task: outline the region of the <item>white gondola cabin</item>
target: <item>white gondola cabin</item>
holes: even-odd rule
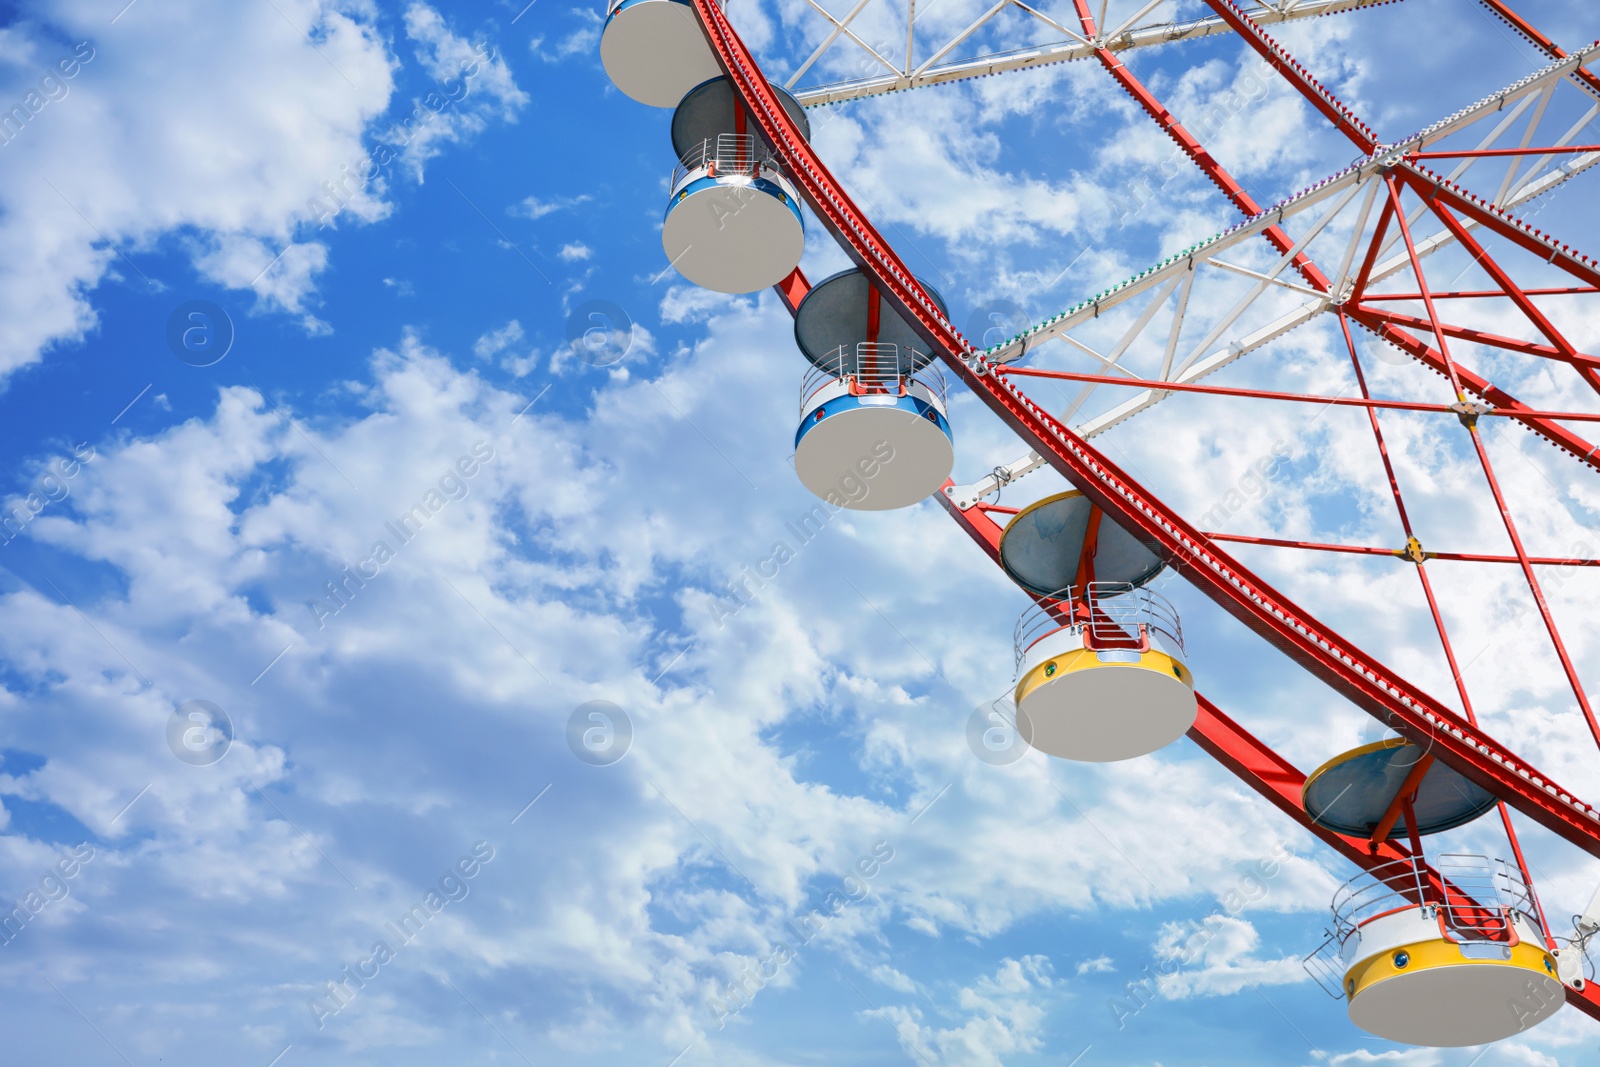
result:
[[[840,506],[857,510],[888,510],[910,506],[932,495],[948,478],[955,456],[946,411],[945,379],[939,367],[914,350],[903,352],[896,345],[861,343],[851,349],[839,348],[829,362],[811,368],[801,383],[799,427],[796,431],[794,465],[801,482],[811,492]]]
[[[812,365],[802,381],[794,463],[801,482],[815,494],[840,506],[860,510],[884,510],[910,506],[930,496],[947,480],[954,463],[953,437],[948,418],[945,377],[909,324],[895,314],[863,271],[853,268],[828,277],[811,288],[795,312],[795,342]],[[931,298],[943,309],[941,297],[924,283]]]
[[[655,107],[674,108],[691,88],[721,73],[714,54],[690,4],[684,0],[613,0],[609,7],[600,42],[601,63],[617,88],[635,101]]]
[[[724,78],[718,76],[692,88],[677,106],[672,123],[672,141],[680,162],[672,177],[662,233],[663,249],[671,265],[690,282],[713,291],[737,294],[756,292],[777,284],[797,267],[804,249],[805,232],[798,193],[769,148],[753,131],[754,124]],[[809,135],[809,122],[797,101],[783,89],[772,86],[804,137]]]
[[[1437,857],[1430,880],[1427,864],[1415,858],[1396,861],[1355,878],[1340,889],[1333,903],[1335,931],[1307,964],[1329,993],[1347,1000],[1350,1021],[1366,1032],[1393,1041],[1429,1047],[1457,1047],[1489,1043],[1515,1035],[1549,1018],[1565,1003],[1565,991],[1527,887],[1513,865],[1481,856],[1444,854]]]

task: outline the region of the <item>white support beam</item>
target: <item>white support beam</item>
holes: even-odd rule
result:
[[[1259,279],[1251,291],[1236,304],[1207,334],[1180,366],[1179,377],[1201,359],[1205,352],[1242,316],[1279,276],[1322,232],[1326,227],[1357,195],[1360,187],[1352,186],[1289,250],[1282,255],[1269,273],[1254,275]],[[1322,294],[1311,292],[1314,301],[1325,302]]]
[[[1220,348],[1205,358],[1196,362],[1173,380],[1179,384],[1188,384],[1199,380],[1308,322],[1328,309],[1329,304],[1325,299],[1308,302],[1260,328]],[[1083,437],[1096,436],[1173,394],[1169,391],[1144,390],[1116,408],[1086,421],[1075,429]]]
[[[1109,362],[1114,367],[1128,351],[1172,293],[1179,285],[1180,279],[1174,278],[1165,288],[1156,294],[1136,321],[1127,329],[1110,354]],[[1096,383],[1086,383],[1061,416],[1062,421],[1070,419],[1097,388]],[[1175,316],[1175,322],[1181,322],[1184,308],[1181,301]],[[1186,284],[1192,281],[1192,276],[1183,280]]]
[[[938,50],[926,61],[912,73],[911,78],[914,81],[922,76],[941,58],[956,47],[1008,6],[1011,0],[998,0],[987,11]]]
[[[867,7],[871,0],[858,0],[857,4],[846,16],[843,21],[836,21],[833,29],[785,83],[785,88],[790,89],[847,28],[850,23]]]
[[[1270,275],[1239,265],[1228,262],[1214,256],[1205,261],[1208,266],[1273,284],[1278,286],[1313,298],[1320,297],[1322,294],[1304,285],[1284,280],[1281,276],[1281,271],[1277,274]]]
[[[892,63],[845,25],[849,20],[854,18],[855,11],[843,23],[835,18],[815,0],[804,0],[807,4],[829,21],[835,28],[835,37],[840,32],[873,57],[896,77],[900,76],[898,70]],[[821,54],[820,49],[808,64]],[[798,76],[790,80],[791,85]]]
[[[940,66],[923,65],[908,75],[897,71],[894,75],[857,79],[808,88],[795,94],[802,106],[813,107],[969,79],[1002,72],[1030,69],[1093,56],[1097,45],[1075,35],[1063,41],[1012,49]],[[1214,16],[1182,22],[1150,25],[1129,29],[1099,42],[1099,47],[1116,52],[1233,32],[1220,17]],[[1259,24],[1268,25],[1379,5],[1389,0],[1309,0],[1285,12],[1268,7],[1250,13]],[[944,46],[935,53],[935,59],[946,54],[959,40]]]

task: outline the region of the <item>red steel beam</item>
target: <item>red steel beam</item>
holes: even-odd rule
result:
[[[1018,391],[952,327],[904,263],[865,218],[801,135],[715,0],[692,0],[720,66],[811,207],[881,292],[951,370],[1012,429],[1097,506],[1155,550],[1198,589],[1324,683],[1416,743],[1429,746],[1437,758],[1584,850],[1600,857],[1600,812],[1552,782],[1493,738],[1321,624],[1209,540],[1097,450]]]
[[[1460,415],[1470,413],[1448,405],[1416,401],[1386,400],[1357,397],[1304,394],[1151,379],[1043,369],[1006,364],[996,367],[996,373],[1009,377],[1034,377],[1149,389],[1162,392],[1184,392],[1331,406],[1340,406]],[[1590,412],[1507,411],[1488,410],[1470,412],[1485,417],[1502,417],[1554,419],[1600,423],[1600,413]],[[1428,320],[1416,320],[1409,316],[1397,316],[1408,324],[1429,328]],[[1373,310],[1369,313],[1386,321],[1396,317],[1393,313]],[[1456,335],[1452,327],[1444,324],[1443,329],[1452,336]]]
[[[1206,0],[1211,7],[1362,151],[1370,154],[1380,146],[1376,133],[1312,77],[1231,0]],[[1411,177],[1425,174],[1438,195],[1445,186],[1457,207],[1480,223],[1539,254],[1550,253],[1550,262],[1561,257],[1563,268],[1592,286],[1600,286],[1600,273],[1592,269],[1594,262],[1544,240],[1544,234],[1526,227],[1417,164],[1407,164]],[[1498,407],[1528,411],[1524,405],[1462,366],[1450,367],[1429,345],[1395,327],[1356,317],[1363,326],[1420,361]],[[1600,470],[1593,444],[1546,420],[1523,418],[1524,424],[1565,451]],[[1555,59],[1565,58],[1566,54],[1496,0],[1483,1]],[[1385,227],[1391,216],[1391,205],[1386,205],[1352,293],[1359,300],[1382,242]],[[1314,275],[1300,270],[1310,284],[1327,293],[1329,286],[1325,277],[1311,264]],[[1209,172],[1215,161],[1197,145],[1190,158]],[[1600,91],[1600,82],[1581,67],[1572,76]],[[1088,28],[1086,0],[1075,0]],[[1291,247],[1269,234],[1281,253]],[[1161,117],[1148,103],[1145,108],[1161,123]]]
[[[1600,286],[1600,263],[1528,225],[1491,203],[1463,189],[1442,175],[1416,163],[1402,163],[1391,172],[1403,181],[1425,202],[1435,208],[1445,207],[1452,208],[1550,264],[1559,268],[1589,286]]]
[[[1289,764],[1239,728],[1201,696],[1199,700],[1200,711],[1195,730],[1190,733],[1203,748],[1224,764],[1303,825],[1339,851],[1359,864],[1370,867],[1373,863],[1387,861],[1388,857],[1379,858],[1373,855],[1370,843],[1367,851],[1363,851],[1350,840],[1338,835],[1329,833],[1309,822],[1299,803],[1299,787],[1303,782],[1303,776]],[[1365,126],[1355,126],[1359,121],[1305,74],[1302,68],[1274,45],[1273,50],[1278,52],[1290,65],[1286,71],[1295,71],[1307,86],[1328,99],[1321,102],[1314,98],[1313,102],[1326,111],[1325,103],[1336,113],[1329,116],[1348,133],[1353,129],[1360,131],[1365,130]],[[998,526],[985,514],[985,510],[1011,510],[1007,509],[973,509],[973,513],[979,517],[978,521],[994,530],[994,538],[982,536],[974,525],[966,521],[966,516],[955,510],[953,505],[942,493],[938,495],[941,502],[974,537],[991,550],[991,555],[998,561]],[[1568,1000],[1581,1010],[1595,1018],[1600,1018],[1600,988],[1590,985],[1583,994],[1575,996],[1569,991]],[[1179,134],[1187,132],[1173,120],[1163,122],[1164,109],[1160,109],[1158,104],[1152,109],[1153,97],[1141,100],[1139,92],[1134,92],[1135,96],[1157,120],[1188,150]],[[1211,174],[1214,180],[1226,176],[1218,165],[1213,172],[1212,166],[1207,166],[1208,155],[1195,142],[1190,154],[1193,159]],[[799,296],[803,294],[805,283],[801,277],[798,291],[791,289],[788,282],[778,288],[792,311],[796,306]],[[1434,890],[1442,895],[1451,895],[1453,888],[1446,883],[1439,885],[1436,875],[1430,870],[1430,881]],[[1093,32],[1093,27],[1083,0],[1076,0],[1086,28]],[[1112,73],[1128,87],[1131,77],[1111,66]],[[909,287],[915,296],[923,296],[915,282],[905,275],[901,281],[910,281]],[[1305,274],[1307,266],[1316,271],[1307,258],[1301,256],[1297,264]],[[884,266],[903,268],[891,251],[886,258],[892,260]],[[947,349],[942,354],[948,363],[960,349]],[[1454,376],[1457,369],[1449,363],[1446,355],[1444,368]],[[835,231],[843,243],[847,243],[844,233],[835,226]],[[868,236],[867,251],[875,251]],[[1266,37],[1257,30],[1257,35],[1246,34],[1247,39],[1257,36]],[[716,35],[711,34],[714,46],[719,44]],[[1392,844],[1383,844],[1382,849],[1394,849]],[[964,340],[951,331],[954,338],[964,344]],[[702,19],[706,21],[709,29],[710,20],[705,20],[705,13],[702,7]],[[869,227],[865,227],[872,237],[877,236]],[[1244,206],[1239,197],[1234,196],[1235,202]],[[1227,187],[1220,179],[1218,183],[1227,192]],[[1280,251],[1287,251],[1287,247],[1280,244]],[[851,250],[858,255],[862,250],[858,248]],[[1592,458],[1592,449],[1584,457]],[[1557,48],[1552,54],[1562,55]],[[723,48],[718,47],[720,60]],[[733,70],[728,67],[728,74],[733,75]],[[725,27],[728,31],[731,37],[731,27]],[[1587,72],[1578,71],[1587,78]],[[1498,9],[1502,5],[1490,4]],[[1249,202],[1246,194],[1242,200]],[[1399,858],[1405,856],[1403,852],[1398,854]],[[748,52],[742,58],[749,59]],[[888,252],[887,247],[883,245],[883,251]],[[1308,276],[1308,280],[1314,280],[1314,276]],[[910,311],[910,307],[905,305],[905,310]],[[1239,17],[1243,18],[1242,12],[1238,12]],[[775,117],[769,112],[769,119]],[[889,280],[880,276],[881,281]],[[739,44],[734,36],[734,44]],[[1370,138],[1370,130],[1365,133]],[[866,223],[863,217],[859,222]],[[776,125],[783,125],[780,120]]]
[[[1208,0],[1208,4],[1224,16],[1245,39],[1249,41],[1309,99],[1361,148],[1370,153],[1378,147],[1376,138],[1368,128],[1295,62],[1229,0]],[[1593,369],[1571,358],[1577,353],[1565,340],[1551,329],[1546,329],[1548,322],[1523,294],[1496,268],[1490,271],[1505,292],[1552,341],[1574,365],[1589,384],[1596,386],[1596,376]],[[1426,303],[1433,331],[1437,337],[1445,374],[1451,380],[1459,398],[1464,383],[1457,368],[1450,359],[1445,339],[1445,327],[1439,320],[1419,265],[1417,270],[1420,295]],[[1498,0],[1486,0],[1487,4],[1527,37],[1541,47],[1554,58],[1565,58],[1565,53]],[[1504,800],[1498,806],[1520,870],[1531,891],[1532,882],[1528,877],[1526,864]],[[1441,637],[1454,669],[1454,658],[1426,576],[1425,568],[1418,559],[1418,572],[1423,582]],[[1503,515],[1505,508],[1499,497],[1499,492],[1476,432],[1475,424],[1468,424]],[[1455,234],[1475,246],[1463,227],[1447,216],[1447,211],[1440,205],[1434,204],[1434,211],[1441,216]],[[1575,74],[1576,79],[1593,93],[1600,85],[1594,77],[1580,67]],[[1361,373],[1345,315],[1341,312],[1341,323],[1359,378]],[[1490,156],[1526,154],[1527,148],[1470,153]],[[1356,288],[1357,293],[1361,292],[1372,264],[1372,257],[1369,253]],[[1591,726],[1596,725],[1581,688],[1577,688],[1578,699]],[[1519,561],[1533,583],[1532,573],[1528,568],[1529,560],[1519,542],[1515,546],[1519,557]],[[1375,410],[1369,408],[1368,413],[1374,432],[1378,437],[1380,451],[1384,450]],[[1476,723],[1466,691],[1462,689],[1461,694],[1468,718]],[[1552,627],[1551,634],[1566,667],[1567,661],[1559,637]],[[1413,153],[1411,159],[1448,156],[1452,153]],[[1373,238],[1374,252],[1380,242],[1383,223],[1388,221],[1387,208],[1385,216],[1379,225],[1379,234]],[[1404,507],[1399,497],[1398,485],[1394,484],[1396,502],[1404,520]],[[1390,179],[1392,204],[1398,208],[1398,196]],[[1541,925],[1545,925],[1549,936],[1542,909],[1535,896],[1535,903],[1539,910]],[[1533,592],[1543,608],[1542,597],[1536,583]],[[1402,216],[1399,220],[1402,231],[1406,231],[1406,221]],[[1582,457],[1592,462],[1593,450]],[[1364,379],[1362,385],[1363,397],[1367,396]],[[1486,254],[1479,249],[1481,259],[1487,259]],[[1507,524],[1510,530],[1510,517],[1505,515]],[[1389,460],[1385,451],[1384,459],[1387,466]],[[1415,253],[1412,249],[1412,258],[1415,266]],[[1224,8],[1232,8],[1231,16]],[[1277,62],[1280,57],[1287,65]],[[1407,242],[1410,246],[1410,237],[1408,232]],[[1393,484],[1392,470],[1389,478]],[[1459,671],[1455,674],[1459,683]]]
[[[1413,856],[1410,851],[1377,835],[1365,841],[1333,831],[1311,820],[1301,801],[1306,776],[1197,692],[1197,718],[1186,735],[1211,757],[1300,826],[1354,864],[1368,871]],[[934,495],[950,516],[996,564],[1000,563],[999,543],[1003,528],[989,517],[993,514],[1016,514],[1019,509],[979,503],[964,511],[957,508],[944,492]],[[799,270],[774,287],[793,315],[810,286]],[[1600,987],[1589,985],[1584,993],[1568,990],[1569,1004],[1600,1020]],[[1428,865],[1426,870],[1427,891],[1435,900],[1465,896]],[[1319,546],[1349,551],[1392,552],[1378,549],[1351,549],[1340,546]],[[1600,565],[1600,560],[1564,561],[1537,561]],[[1430,553],[1435,558],[1492,558]]]
[[[1592,295],[1600,291],[1598,287],[1560,287],[1556,288],[1524,288],[1520,290],[1527,297],[1561,295]],[[1434,301],[1452,299],[1502,299],[1505,294],[1499,290],[1480,290],[1476,291],[1457,291],[1435,292],[1430,294]],[[1362,302],[1387,301],[1422,301],[1422,293],[1375,293],[1367,292],[1362,295]]]
[[[1361,150],[1369,155],[1381,145],[1374,131],[1328,91],[1231,0],[1206,0],[1207,4]],[[1593,261],[1541,239],[1545,236],[1513,221],[1493,206],[1480,201],[1418,164],[1409,163],[1410,177],[1424,174],[1435,189],[1435,198],[1443,194],[1468,216],[1539,255],[1550,253],[1550,261],[1561,259],[1563,268],[1591,285],[1600,285],[1600,273],[1593,270]],[[1378,329],[1365,320],[1362,324],[1449,378],[1453,371],[1428,347],[1398,331]],[[1590,443],[1551,426],[1527,423],[1552,443],[1600,469]],[[1567,54],[1497,0],[1483,2],[1554,59],[1565,58]],[[1462,368],[1453,368],[1460,384],[1486,399],[1493,399],[1478,386],[1489,383]],[[1600,81],[1580,66],[1572,75],[1592,90],[1600,92]],[[1360,295],[1373,258],[1370,254],[1354,289]],[[1373,254],[1381,243],[1383,224],[1388,221],[1387,208],[1373,240]],[[1086,0],[1077,0],[1081,12]],[[1327,286],[1312,284],[1325,291]]]
[[[1314,822],[1302,807],[1301,792],[1305,779],[1304,773],[1243,729],[1202,696],[1197,695],[1198,717],[1188,736],[1206,752],[1308,832],[1354,864],[1369,872],[1383,865],[1412,858],[1413,852],[1400,843],[1387,840],[1377,843],[1332,832]],[[1425,863],[1427,894],[1433,900],[1447,899],[1469,905],[1477,903]],[[1585,1013],[1600,1020],[1600,993],[1592,982],[1581,992],[1567,990],[1567,1002]],[[1412,893],[1404,894],[1413,900],[1424,902]]]
[[[1497,406],[1517,413],[1513,416],[1556,446],[1600,471],[1600,459],[1593,444],[1551,420],[1540,418],[1514,397],[1463,366],[1449,367],[1439,353],[1419,339],[1390,325],[1358,319],[1362,325],[1447,378],[1453,375],[1467,390]],[[1096,54],[1106,69],[1191,159],[1248,217],[1260,214],[1261,208],[1242,187],[1132,74],[1115,54],[1101,48]],[[1378,254],[1392,205],[1387,202],[1353,293],[1360,294]],[[1308,284],[1326,294],[1331,289],[1330,279],[1302,252],[1293,263]],[[1264,41],[1270,50],[1287,58],[1287,53],[1235,7],[1245,24],[1244,37],[1252,42]],[[1496,211],[1494,228],[1521,233],[1520,239],[1553,253],[1535,237]],[[1262,231],[1280,254],[1286,254],[1294,243],[1278,225]],[[1095,23],[1086,0],[1073,0],[1088,36],[1095,34]],[[1588,283],[1600,286],[1599,272]],[[1315,92],[1334,99],[1318,85]],[[1232,0],[1207,0],[1214,5]],[[1297,64],[1284,70],[1291,75]]]
[[[1203,535],[1212,540],[1242,543],[1270,547],[1282,547],[1341,553],[1388,556],[1411,560],[1406,550],[1366,546],[1358,546],[1311,542],[1208,531]],[[1483,554],[1423,551],[1422,558],[1454,561],[1520,564],[1521,560],[1514,556]],[[1528,562],[1537,565],[1592,567],[1600,566],[1600,559],[1545,557],[1529,557]]]
[[[1212,758],[1303,829],[1362,870],[1372,871],[1382,865],[1412,859],[1412,852],[1400,843],[1385,840],[1378,842],[1340,834],[1314,822],[1303,807],[1302,793],[1306,777],[1297,767],[1254,736],[1197,691],[1197,717],[1187,736]],[[1001,528],[977,507],[962,511],[943,491],[933,494],[950,516],[998,566]],[[1583,991],[1567,990],[1567,1003],[1600,1021],[1600,983],[1587,983]],[[1472,900],[1430,867],[1425,865],[1427,890],[1432,899]]]
[[[1566,59],[1567,53],[1546,36],[1517,14],[1506,4],[1498,0],[1480,0],[1483,4],[1524,37],[1552,59]],[[1600,79],[1580,66],[1571,76],[1596,95],[1600,95]]]
[[[1393,201],[1386,197],[1369,244],[1356,277],[1352,283],[1348,300],[1357,301],[1363,297],[1372,272],[1383,249],[1388,227],[1392,220],[1395,208]]]
[[[1455,376],[1467,390],[1498,408],[1503,409],[1512,417],[1554,445],[1595,469],[1600,471],[1600,448],[1557,422],[1544,418],[1511,395],[1460,364],[1454,364]],[[1445,362],[1437,350],[1412,334],[1379,317],[1376,312],[1357,306],[1344,309],[1348,318],[1418,360],[1443,377],[1450,378]]]
[[[1600,725],[1548,605],[1537,576],[1529,562],[1521,537],[1503,494],[1474,419],[1463,419],[1463,424],[1468,431],[1509,539],[1520,562],[1523,573],[1576,699],[1596,741],[1600,746]],[[1397,220],[1419,290],[1424,293],[1426,310],[1457,396],[1463,396],[1434,303],[1428,296],[1428,282],[1408,223],[1401,209],[1399,180],[1391,173],[1385,180],[1396,209]]]
[[[1440,326],[1447,337],[1568,363],[1579,368],[1600,367],[1600,357],[1579,353],[1563,340],[1564,349],[1494,334],[1473,328],[1441,322]],[[1427,319],[1387,309],[1367,307],[1364,301],[1359,307],[1373,317],[1414,330],[1432,331],[1432,323]],[[1540,321],[1548,322],[1541,314]],[[1502,298],[1511,294],[1501,293]]]
[[[1473,723],[1477,722],[1471,698],[1446,627],[1426,565],[1427,557],[1415,535],[1376,411],[1369,409],[1367,413],[1375,444],[1385,469],[1397,515],[1407,539],[1405,552],[1400,555],[1416,563],[1416,573],[1449,666],[1465,716]],[[1370,392],[1346,314],[1340,312],[1339,317],[1341,332],[1361,394],[1367,398]],[[1515,849],[1517,838],[1503,801],[1496,804],[1504,819],[1508,837]],[[1529,882],[1524,870],[1524,882]]]
[[[1558,423],[1539,417],[1516,398],[1460,364],[1450,367],[1435,349],[1402,329],[1353,314],[1363,326],[1443,376],[1454,377],[1465,388],[1497,407],[1508,411],[1531,430],[1598,471],[1600,467],[1596,446]],[[1116,80],[1167,133],[1202,171],[1247,215],[1260,214],[1260,207],[1209,153],[1123,65],[1116,55],[1103,49],[1096,54]],[[1386,200],[1372,243],[1353,291],[1359,297],[1379,253],[1387,224],[1392,216],[1392,204]],[[1325,293],[1331,289],[1331,282],[1303,252],[1294,264],[1309,285]],[[1294,244],[1281,227],[1273,226],[1262,232],[1281,254],[1287,253]],[[1086,31],[1093,37],[1095,24],[1086,0],[1073,0]],[[1255,31],[1244,34],[1248,40],[1265,39],[1277,53],[1288,54],[1250,22]],[[1494,228],[1516,231],[1519,225],[1496,213]],[[1522,239],[1544,248],[1535,238],[1523,232]],[[1588,282],[1600,287],[1600,273]],[[1476,211],[1475,217],[1488,214]]]
[[[1409,332],[1377,316],[1391,314],[1349,304],[1344,309],[1349,318],[1438,373],[1499,408],[1514,412],[1513,417],[1554,445],[1600,471],[1600,458],[1595,454],[1599,448],[1557,422],[1542,418],[1505,391],[1460,364],[1447,362],[1442,353]],[[1431,172],[1413,165],[1399,167],[1392,172],[1408,184],[1424,201],[1436,207],[1452,206],[1492,231],[1502,233],[1552,262],[1560,261],[1563,268],[1590,286],[1600,286],[1600,273],[1585,264],[1591,262],[1551,240]],[[1388,223],[1396,215],[1394,201],[1387,200],[1351,298],[1354,302],[1363,299],[1363,289]],[[1426,303],[1433,295],[1423,287],[1417,296]]]
[[[1342,310],[1343,314],[1440,375],[1458,382],[1479,397],[1502,409],[1514,412],[1514,416],[1531,430],[1596,470],[1600,470],[1600,457],[1596,457],[1596,447],[1559,423],[1538,417],[1525,405],[1509,394],[1468,369],[1459,365],[1449,368],[1439,352],[1409,332],[1379,318],[1376,311],[1361,309],[1356,303],[1363,299],[1367,282],[1380,254],[1388,227],[1396,215],[1395,201],[1386,196],[1374,232],[1346,304]],[[1419,292],[1418,299],[1425,300],[1429,297]]]
[[[1561,332],[1516,284],[1506,271],[1497,263],[1449,209],[1441,205],[1434,205],[1433,212],[1457,239],[1464,250],[1473,256],[1473,262],[1483,268],[1536,329],[1546,337],[1556,349],[1552,357],[1572,363],[1592,387],[1600,391],[1600,375],[1593,369],[1600,361],[1591,356],[1580,354]]]
[[[1310,73],[1231,0],[1206,0],[1208,5],[1298,91],[1315,108],[1325,116],[1365,154],[1371,154],[1380,144],[1376,133],[1328,90],[1313,78]]]
[[[1403,847],[1387,845],[1375,851],[1366,840],[1339,834],[1312,821],[1303,806],[1301,795],[1306,775],[1244,729],[1203,696],[1196,694],[1200,713],[1188,734],[1200,747],[1290,818],[1352,862],[1365,868],[1411,857]],[[1000,564],[999,544],[1002,528],[976,507],[962,511],[943,491],[933,495],[949,514],[994,563]]]
[[[1198,717],[1188,735],[1209,755],[1301,826],[1355,864],[1369,870],[1380,865],[1409,858],[1411,852],[1389,841],[1376,845],[1330,831],[1312,821],[1301,805],[1301,793],[1306,776],[1197,693]],[[998,565],[1001,527],[990,518],[990,514],[1015,514],[1017,509],[979,503],[966,511],[958,510],[943,492],[934,495],[952,517]],[[774,288],[793,314],[810,286],[798,270]],[[1582,994],[1568,989],[1568,1002],[1590,1016],[1600,1020],[1600,986],[1589,984]],[[1438,898],[1456,895],[1455,888],[1428,867],[1429,890]],[[1459,554],[1429,553],[1438,558],[1477,558]],[[1600,565],[1600,561],[1581,561],[1585,564]],[[1576,562],[1551,560],[1552,564]]]
[[[1262,208],[1243,187],[1126,67],[1117,53],[1102,47],[1096,49],[1095,56],[1118,83],[1245,216],[1252,217],[1261,213]],[[1331,282],[1305,254],[1301,252],[1293,261],[1296,269],[1308,283],[1322,292],[1328,292]],[[1279,225],[1273,225],[1261,232],[1280,254],[1287,254],[1295,243]],[[1088,0],[1073,0],[1087,36],[1090,40],[1097,36],[1095,20],[1089,9]]]

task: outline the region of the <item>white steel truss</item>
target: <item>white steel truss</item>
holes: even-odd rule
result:
[[[815,0],[805,1],[829,22],[829,33],[785,83],[790,89],[843,35],[867,53],[873,67],[883,66],[885,73],[798,90],[795,94],[802,106],[813,107],[1006,72],[1029,69],[1093,56],[1098,49],[1117,52],[1232,32],[1220,17],[1213,16],[1183,21],[1161,20],[1158,10],[1173,0],[1153,0],[1118,25],[1092,38],[1055,20],[1021,0],[997,0],[975,20],[948,39],[942,40],[922,63],[915,63],[916,0],[906,0],[906,43],[901,64],[894,63],[849,28],[871,0],[858,0],[843,18],[833,16]],[[1013,6],[1062,35],[1061,40],[980,55],[972,58],[942,62],[965,41]],[[1258,24],[1267,25],[1375,6],[1394,0],[1258,0],[1247,12]]]

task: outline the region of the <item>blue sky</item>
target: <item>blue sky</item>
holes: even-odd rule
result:
[[[612,88],[597,60],[601,12],[591,6],[290,0],[231,5],[63,0],[0,6],[0,105],[22,102],[63,59],[79,62],[0,153],[0,500],[38,511],[0,550],[0,901],[54,896],[0,953],[7,1063],[723,1065],[1499,1065],[1600,1063],[1593,1024],[1573,1011],[1492,1050],[1410,1050],[1367,1037],[1302,973],[1335,883],[1353,874],[1187,742],[1110,767],[977,760],[965,742],[969,717],[1009,685],[1011,623],[1027,602],[934,506],[837,516],[738,612],[728,590],[813,503],[789,467],[801,360],[774,295],[718,297],[673,275],[659,246],[671,112],[638,106]],[[1171,149],[1097,67],[1078,63],[813,111],[817,148],[913,268],[938,286],[962,326],[1005,304],[1042,319],[1237,220],[1211,185],[1185,169],[1127,218],[1116,202]],[[1239,529],[1373,544],[1395,537],[1363,422],[1184,400],[1132,420],[1102,440],[1176,504],[1200,514],[1281,440],[1293,459],[1239,520]],[[1408,0],[1274,31],[1388,139],[1408,133],[1543,65],[1476,6]],[[1354,152],[1227,36],[1137,52],[1129,64],[1182,118],[1243,92],[1209,143],[1259,201],[1271,204],[1350,162]],[[1600,793],[1592,748],[1505,575],[1438,570],[1492,728],[1588,798]],[[1375,726],[1178,583],[1171,583],[1202,690],[1305,768],[1375,735]],[[1440,696],[1450,688],[1410,577],[1389,563],[1256,555],[1246,560]],[[1555,552],[1592,535],[1597,493],[1526,434],[1488,432],[1532,541]],[[1461,444],[1400,416],[1386,427],[1431,529],[1500,552],[1492,515],[1462,484]],[[733,0],[729,13],[775,79],[796,67],[824,32],[802,3]],[[1531,828],[1525,840],[1558,931],[1594,888],[1593,864]],[[960,482],[1024,452],[970,395],[952,401]],[[569,721],[588,701],[609,701],[632,725],[627,754],[603,766],[576,757]],[[831,893],[840,911],[735,1014],[715,1006]],[[220,307],[235,336],[217,363],[177,358],[168,323],[191,300]],[[167,739],[176,709],[193,700],[223,709],[229,744],[216,762],[183,762]],[[1307,326],[1234,380],[1316,384],[1329,336]],[[596,300],[620,307],[633,324],[625,357],[595,367],[568,340]],[[1587,174],[1549,196],[1563,241],[1593,251],[1600,222]],[[1555,597],[1582,671],[1594,662],[1591,578],[1577,575]],[[1578,5],[1529,0],[1523,13],[1566,46],[1600,37],[1600,23]],[[308,203],[382,147],[387,161],[325,226]],[[814,280],[846,265],[812,217],[804,268]],[[1189,962],[1135,1013],[1126,987],[1177,955]],[[1595,351],[1600,318],[1589,305],[1562,312],[1574,338]],[[389,527],[432,492],[445,502],[406,540]],[[1435,380],[1385,362],[1383,387],[1422,396]],[[1452,849],[1504,851],[1488,823],[1449,835]],[[348,965],[377,972],[343,1005],[326,991]],[[1006,492],[1014,505],[1062,488],[1044,472]],[[1543,399],[1563,395],[1531,370],[1496,369]],[[929,26],[957,27],[982,6],[949,0]],[[420,906],[428,921],[404,943],[388,927]],[[838,50],[815,79],[849,77],[856,59]],[[1006,23],[988,45],[1022,41]]]

